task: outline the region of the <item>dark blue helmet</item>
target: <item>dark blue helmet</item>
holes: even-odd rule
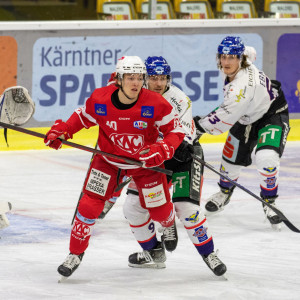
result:
[[[223,39],[221,43],[218,47],[218,54],[222,54],[235,55],[240,56],[244,54],[245,48],[244,44],[240,37],[231,36],[227,36],[227,37]]]
[[[170,76],[171,70],[171,69],[166,60],[161,56],[149,56],[145,61],[146,68],[148,76],[149,75],[166,75]]]

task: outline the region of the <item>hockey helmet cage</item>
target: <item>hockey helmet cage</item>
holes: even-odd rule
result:
[[[147,73],[149,76],[154,75],[165,75],[170,76],[171,70],[171,69],[165,58],[164,58],[161,56],[149,56],[145,61],[145,62]]]

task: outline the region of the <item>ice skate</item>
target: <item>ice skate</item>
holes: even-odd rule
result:
[[[67,278],[72,275],[73,272],[77,269],[81,262],[83,257],[84,253],[77,255],[70,253],[67,257],[63,264],[60,265],[57,270],[60,275],[62,275],[62,278],[58,281],[60,282],[64,281]]]
[[[216,276],[220,276],[224,275],[227,270],[226,265],[218,258],[217,253],[213,252],[206,256],[203,255],[202,257],[204,261],[207,265],[213,272]]]
[[[0,230],[1,230],[9,226],[9,221],[5,213],[11,210],[12,206],[10,202],[1,202],[0,205]]]
[[[162,243],[158,242],[155,248],[141,252],[134,253],[129,256],[129,264],[127,264],[131,267],[138,268],[155,268],[159,269],[164,268],[166,267],[165,263],[166,259],[165,251]]]
[[[217,193],[214,194],[210,197],[209,197],[207,202],[205,206],[206,211],[210,214],[219,212],[223,210],[224,210],[224,206],[228,204],[233,193],[235,186],[229,189],[228,188],[224,188],[220,186],[221,190]]]
[[[10,224],[8,219],[5,214],[4,212],[4,214],[0,214],[0,230],[1,230],[9,226],[9,224]]]
[[[263,208],[266,218],[270,223],[273,230],[278,231],[282,230],[281,229],[281,225],[282,221],[280,217],[270,208],[263,203]],[[275,200],[272,201],[264,199],[268,202],[274,206],[275,206]]]
[[[173,224],[173,225],[169,227],[163,227],[158,230],[161,232],[162,232],[162,241],[166,250],[169,252],[171,252],[175,250],[177,246],[178,241],[178,237],[176,225],[175,220]]]
[[[111,209],[114,206],[115,202],[107,201],[106,200],[103,210],[98,218],[99,219],[104,219],[107,214]]]

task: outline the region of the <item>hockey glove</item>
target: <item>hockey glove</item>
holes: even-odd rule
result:
[[[174,154],[174,148],[162,140],[154,144],[146,146],[141,150],[140,154],[140,158],[143,162],[145,167],[149,168],[161,165],[165,160],[168,160],[172,158]]]
[[[69,139],[73,136],[69,127],[66,123],[61,120],[56,120],[55,123],[48,132],[47,131],[46,137],[44,140],[45,145],[57,150],[61,148],[62,146],[62,140],[60,139],[65,139],[65,140]]]
[[[191,154],[194,153],[193,146],[186,141],[184,139],[183,141],[176,150],[174,156],[175,159],[180,162],[187,162],[191,160],[192,158]]]
[[[193,119],[196,127],[196,135],[198,140],[205,132],[206,134],[206,132],[199,123],[199,122],[201,119],[201,117],[197,116],[196,115]]]

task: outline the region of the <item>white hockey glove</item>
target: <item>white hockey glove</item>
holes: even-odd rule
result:
[[[31,98],[29,94],[27,89],[21,86],[16,86],[8,88],[4,92],[0,97],[0,121],[5,123],[19,126],[24,124],[31,118],[34,113],[35,109],[35,104]]]

